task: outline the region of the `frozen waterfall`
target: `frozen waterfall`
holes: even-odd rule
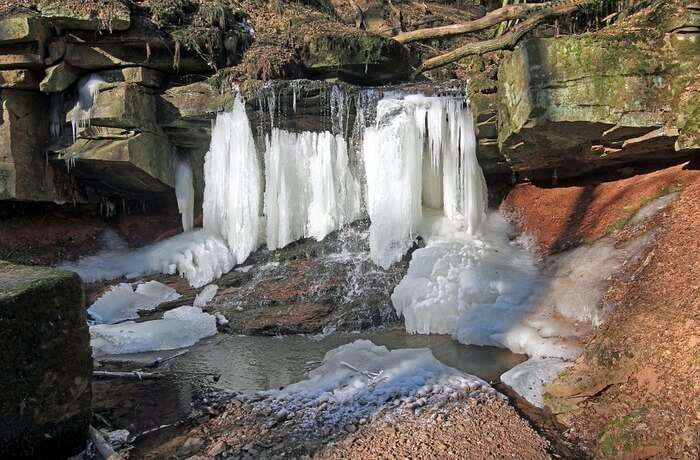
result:
[[[178,209],[181,216],[183,231],[191,231],[194,227],[194,207],[195,193],[193,183],[193,173],[189,161],[181,160],[176,167],[175,184],[175,190]]]
[[[366,129],[362,150],[367,180],[367,210],[371,220],[370,239],[372,258],[378,265],[387,268],[402,257],[413,243],[423,216],[423,206],[439,210],[450,220],[462,223],[467,232],[473,234],[485,218],[487,198],[485,180],[476,158],[476,143],[472,115],[463,98],[412,95],[404,98],[387,97],[379,101],[375,125]]]
[[[272,250],[282,247],[301,238],[312,237],[320,241],[332,231],[338,229],[359,217],[361,201],[359,184],[350,170],[347,151],[347,144],[343,136],[324,132],[319,133],[311,132],[293,133],[275,128],[266,140],[265,163],[265,213],[267,220],[267,247]]]

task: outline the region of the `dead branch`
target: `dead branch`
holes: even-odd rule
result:
[[[114,451],[109,443],[99,431],[92,426],[89,426],[89,432],[90,438],[97,449],[101,457],[105,460],[123,460],[123,457]]]
[[[100,379],[110,379],[115,378],[137,380],[149,380],[162,378],[164,374],[154,373],[149,373],[137,371],[125,372],[99,371],[93,371],[93,377]]]
[[[394,39],[402,43],[409,43],[414,41],[460,35],[485,29],[505,21],[515,19],[522,19],[529,13],[538,8],[542,8],[545,4],[515,4],[503,7],[493,11],[478,19],[464,23],[416,30],[397,34]]]
[[[523,36],[532,30],[545,20],[549,18],[573,13],[585,6],[595,3],[596,0],[559,0],[550,3],[544,8],[543,4],[539,4],[540,9],[535,13],[531,14],[528,19],[519,24],[502,36],[487,40],[467,44],[441,55],[426,60],[417,70],[414,75],[446,65],[470,55],[478,55],[494,51],[513,48]]]

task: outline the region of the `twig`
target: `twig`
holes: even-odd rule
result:
[[[190,350],[186,349],[165,358],[157,358],[156,360],[149,364],[143,367],[151,369],[156,368],[163,364],[176,358],[185,355]]]

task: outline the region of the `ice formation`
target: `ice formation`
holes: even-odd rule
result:
[[[122,248],[104,250],[92,256],[84,257],[75,262],[62,263],[62,268],[78,273],[85,282],[92,282],[125,277],[129,279],[156,273],[179,274],[188,280],[193,287],[201,287],[229,272],[235,265],[236,261],[225,242],[220,238],[200,229],[190,232],[183,233],[157,243],[134,250]]]
[[[262,189],[261,171],[253,135],[242,98],[237,95],[231,112],[219,114],[213,127],[210,150],[206,156],[204,169],[205,181],[203,216],[204,229],[213,235],[220,236],[226,243],[237,264],[242,263],[259,246],[259,233]]]
[[[177,163],[175,182],[175,190],[179,213],[181,215],[183,231],[187,232],[194,228],[194,200],[195,200],[192,169],[189,161],[182,160]]]
[[[71,122],[74,142],[77,138],[79,128],[89,126],[91,113],[94,101],[98,94],[101,86],[106,81],[98,74],[91,74],[80,79],[77,85],[78,93],[78,99],[71,113]]]
[[[88,310],[89,315],[95,322],[100,323],[112,324],[127,320],[138,318],[138,310],[153,310],[159,305],[165,302],[176,300],[181,297],[176,290],[157,281],[150,281],[138,285],[135,290],[130,283],[121,283],[114,286],[97,300]]]
[[[196,296],[194,301],[193,306],[201,308],[205,307],[215,296],[218,290],[218,286],[215,284],[211,284],[204,287]]]
[[[353,423],[380,410],[391,400],[397,401],[406,408],[417,408],[429,402],[437,406],[460,393],[474,396],[481,394],[495,395],[495,391],[484,380],[465,374],[438,361],[429,349],[401,349],[389,351],[385,346],[378,346],[367,340],[358,340],[327,352],[320,367],[310,372],[308,379],[288,386],[283,389],[263,392],[268,397],[263,404],[272,405],[272,409],[280,413],[303,413],[303,422],[309,428],[316,426],[321,428],[340,423]]]
[[[340,135],[334,135],[329,132],[316,133],[312,132],[293,133],[274,128],[266,140],[265,163],[265,213],[267,220],[267,247],[272,250],[283,247],[296,240],[307,237],[321,240],[332,231],[356,219],[360,212],[360,186],[350,170],[345,139]]]
[[[216,317],[203,312],[199,307],[183,306],[167,312],[163,314],[163,319],[137,323],[131,321],[119,324],[108,325],[104,324],[90,326],[91,344],[94,355],[138,353],[149,351],[169,350],[186,347],[193,345],[203,338],[217,334]]]
[[[440,209],[450,219],[463,222],[465,230],[474,234],[485,217],[486,193],[484,177],[476,159],[476,143],[472,116],[468,106],[462,99],[447,97],[427,97],[415,95],[401,99],[390,97],[380,100],[377,107],[376,125],[366,129],[362,149],[367,181],[367,209],[371,222],[371,251],[373,260],[385,269],[400,259],[411,246],[422,218],[424,204],[432,208]]]
[[[513,368],[501,375],[501,381],[508,385],[532,404],[538,407],[542,408],[544,404],[543,396],[544,392],[544,387],[553,380],[567,367],[571,366],[572,363],[559,358],[531,358]]]

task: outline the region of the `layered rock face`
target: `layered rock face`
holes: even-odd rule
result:
[[[673,5],[672,10],[658,12],[663,16],[639,27],[547,39],[531,39],[521,44],[500,67],[498,92],[499,144],[502,152],[514,169],[531,178],[564,178],[578,176],[600,168],[630,164],[651,163],[662,164],[686,158],[700,149],[700,112],[698,108],[699,92],[697,70],[700,66],[700,10],[692,6],[684,8]]]
[[[91,416],[91,385],[92,361],[82,288],[80,278],[73,273],[53,269],[13,265],[0,260],[0,346],[4,351],[0,359],[0,393],[0,452],[20,457],[57,458],[79,453],[84,447]]]

